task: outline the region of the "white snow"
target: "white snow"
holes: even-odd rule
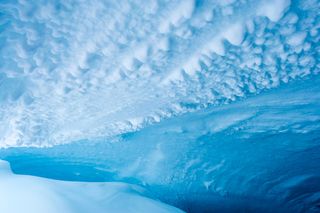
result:
[[[292,46],[296,46],[301,45],[304,41],[306,37],[306,33],[304,32],[298,32],[300,33],[295,33],[289,36],[287,40],[287,43]]]
[[[208,42],[207,46],[209,50],[214,52],[222,56],[226,53],[225,52],[223,41],[221,38],[218,37],[214,39],[213,40]]]
[[[233,24],[227,27],[229,28],[227,29],[222,33],[222,37],[223,37],[231,43],[231,44],[236,45],[240,45],[243,40],[244,35],[245,31],[244,27],[242,23],[238,22],[238,23]]]
[[[271,21],[276,22],[282,17],[284,13],[286,8],[291,4],[291,0],[270,0],[268,1],[267,1],[263,4],[262,5],[257,12],[257,15],[265,16],[269,18]]]
[[[8,162],[0,160],[0,212],[3,213],[107,213],[155,213],[184,212],[176,208],[152,199],[146,196],[146,192],[143,188],[133,185],[123,183],[101,182],[81,182],[61,181],[25,175],[16,175],[12,173]]]

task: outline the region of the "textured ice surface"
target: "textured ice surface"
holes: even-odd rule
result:
[[[278,88],[231,104],[212,107],[166,120],[137,131],[94,141],[90,139],[50,148],[13,148],[0,150],[0,156],[12,163],[13,170],[19,173],[43,176],[58,179],[97,181],[120,181],[142,185],[156,194],[161,200],[179,207],[188,212],[319,212],[320,172],[320,77],[315,77],[289,83]]]
[[[183,213],[180,210],[147,197],[145,197],[146,191],[142,188],[137,186],[121,183],[108,183],[98,182],[94,183],[86,182],[74,182],[60,181],[36,177],[21,175],[16,175],[12,173],[8,162],[0,160],[0,212],[7,213],[55,213],[59,212],[64,213],[87,213],[91,212],[98,213],[112,212],[125,213],[148,213],[152,212],[159,213]]]
[[[192,0],[156,1],[104,1],[100,0],[84,1],[63,0],[47,1],[1,0],[0,5],[0,71],[0,121],[5,124],[0,126],[0,146],[48,146],[88,138],[107,136],[134,130],[168,117],[214,104],[224,103],[259,92],[265,89],[273,88],[294,79],[319,73],[319,0],[286,0],[198,1]]]
[[[18,0],[0,0],[0,158],[10,161],[14,172],[71,181],[120,181],[140,185],[155,193],[160,200],[179,207],[189,212],[319,212],[320,200],[320,63],[320,29],[320,0],[146,0],[90,0],[40,0],[36,1]]]

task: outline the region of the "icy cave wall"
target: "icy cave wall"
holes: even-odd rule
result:
[[[318,212],[320,204],[320,159],[319,155],[320,115],[319,45],[320,33],[320,2],[315,0],[291,0],[159,1],[70,1],[2,1],[0,5],[0,145],[0,158],[10,161],[14,172],[67,180],[98,181],[120,181],[138,184],[148,189],[162,200],[191,212],[219,211],[232,212],[241,209],[246,212]]]
[[[285,0],[197,1],[193,0],[181,1],[103,1],[99,0],[87,1],[27,1],[1,0],[0,5],[1,12],[0,87],[0,121],[7,124],[0,127],[0,147],[19,146],[48,146],[88,138],[117,134],[141,128],[149,123],[159,122],[163,118],[168,117],[210,105],[228,102],[270,88],[276,87],[291,80],[319,73],[319,1],[311,0]]]
[[[89,139],[73,143],[46,148],[20,148],[0,149],[0,156],[11,162],[13,170],[18,173],[37,175],[58,179],[85,181],[121,181],[141,185],[163,201],[176,206],[188,212],[318,212],[320,199],[320,145],[320,77],[295,82],[236,103],[212,107],[166,120],[138,131],[95,140]]]

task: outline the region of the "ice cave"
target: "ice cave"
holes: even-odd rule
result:
[[[220,213],[320,213],[320,0],[0,0],[0,213]]]

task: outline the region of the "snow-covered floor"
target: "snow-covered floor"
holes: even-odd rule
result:
[[[61,181],[25,175],[17,175],[12,173],[8,162],[0,160],[0,212],[3,213],[107,213],[105,212],[114,213],[175,213],[184,212],[176,208],[150,198],[146,195],[147,193],[143,188],[133,185],[123,183],[93,182],[81,182]]]

